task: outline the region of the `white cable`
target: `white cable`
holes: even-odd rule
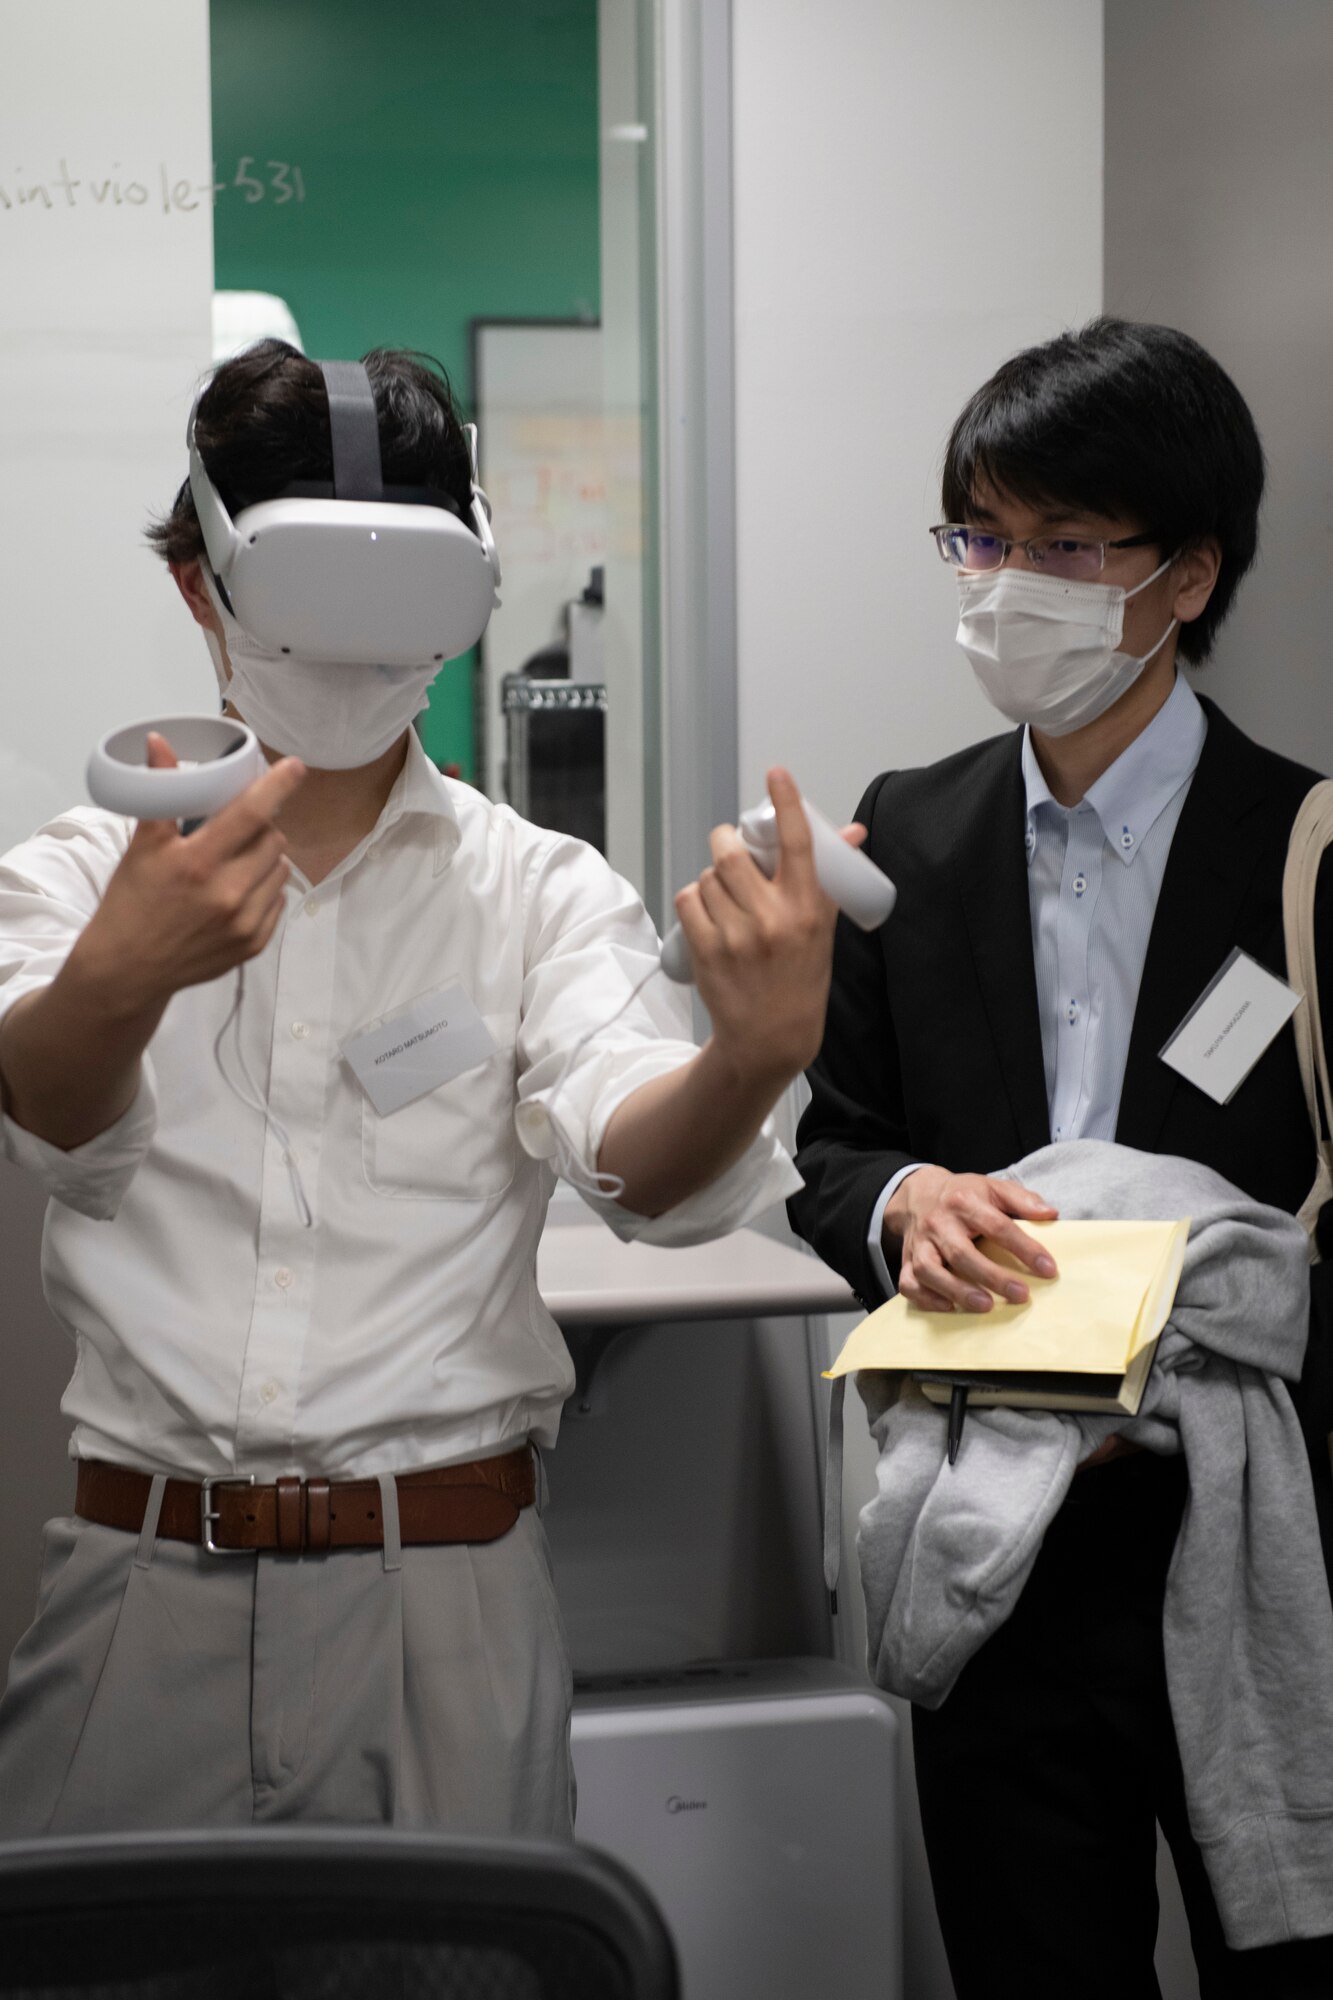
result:
[[[243,965],[237,968],[236,992],[229,1012],[214,1042],[215,1061],[224,1081],[241,1103],[260,1114],[283,1149],[283,1161],[287,1168],[297,1214],[302,1228],[313,1227],[313,1216],[289,1134],[272,1112],[261,1094],[247,1065],[241,1041],[240,1013],[243,1002],[245,978]],[[234,1021],[236,1025],[233,1047],[240,1073],[251,1094],[248,1098],[229,1074],[223,1060],[223,1042]]]
[[[244,966],[237,968],[236,992],[229,1011],[214,1041],[214,1057],[221,1076],[238,1100],[261,1115],[283,1149],[283,1161],[287,1167],[298,1217],[305,1229],[313,1226],[313,1216],[289,1133],[267,1105],[246,1062],[240,1032],[240,1016],[244,995]],[[659,963],[648,971],[609,1018],[587,1031],[569,1051],[545,1105],[549,1115],[562,1093],[567,1079],[582,1052],[594,1038],[608,1031],[627,1012],[652,979],[663,969]],[[598,1172],[585,1174],[578,1159],[561,1160],[561,1174],[576,1190],[596,1200],[619,1200],[626,1187],[622,1176]],[[223,1059],[223,1043],[234,1022],[233,1051],[241,1076],[251,1095],[247,1096],[230,1075]]]

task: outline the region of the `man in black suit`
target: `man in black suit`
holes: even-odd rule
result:
[[[1054,1267],[1022,1223],[1054,1214],[1040,1197],[995,1172],[1055,1138],[1097,1137],[1205,1162],[1258,1200],[1296,1211],[1315,1179],[1315,1152],[1289,1025],[1270,1044],[1225,1106],[1214,1103],[1158,1054],[1235,947],[1285,977],[1280,885],[1290,829],[1315,774],[1254,744],[1177,674],[1177,658],[1201,663],[1255,553],[1264,461],[1251,416],[1235,385],[1197,343],[1170,329],[1103,320],[1012,358],[969,401],[949,438],[937,546],[959,573],[960,643],[989,698],[1018,728],[929,767],[876,778],[858,808],[869,852],[899,886],[893,922],[871,937],[840,920],[826,1033],[798,1137],[805,1189],[789,1203],[793,1224],[872,1306],[893,1287],[927,1310],[988,1310],[996,1296],[1022,1302],[1027,1286],[978,1247],[985,1236],[1044,1276]],[[1183,1461],[1154,1458],[1114,1438],[1079,1471],[1012,1619],[977,1653],[938,1712],[914,1711],[914,1754],[934,1890],[959,2000],[1002,1994],[1155,1995],[1155,1819],[1173,1846],[1204,1996],[1333,1994],[1333,1946],[1325,1939],[1230,1953],[1189,1827],[1166,1690],[1161,1631],[1164,1582],[1186,1493]],[[1333,991],[1333,869],[1321,876],[1320,953],[1325,995]]]

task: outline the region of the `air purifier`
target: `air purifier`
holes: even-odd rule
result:
[[[767,1662],[727,1662],[666,1672],[591,1676],[576,1683],[572,1750],[578,1787],[577,1836],[622,1858],[652,1890],[676,1939],[686,2000],[901,2000],[901,1869],[898,1818],[898,1719],[884,1696],[831,1660],[793,1659]]]

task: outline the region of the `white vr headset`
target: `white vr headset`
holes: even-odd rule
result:
[[[270,650],[315,660],[420,667],[457,657],[477,643],[497,603],[502,571],[490,527],[489,504],[477,483],[476,428],[466,425],[471,461],[470,528],[447,495],[434,489],[384,486],[377,416],[367,372],[360,362],[319,362],[328,391],[333,473],[331,485],[294,484],[283,496],[244,507],[233,522],[210,478],[195,441],[194,411],[188,424],[189,482],[207,554],[225,602],[242,628]]]

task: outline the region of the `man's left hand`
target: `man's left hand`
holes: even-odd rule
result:
[[[714,1045],[746,1078],[772,1082],[776,1092],[813,1061],[821,1044],[831,976],[832,943],[837,907],[818,885],[810,833],[797,785],[787,770],[776,768],[768,772],[768,788],[776,813],[781,858],[771,882],[754,861],[734,826],[718,826],[709,837],[714,864],[675,898],[675,907],[688,943],[698,990],[711,1019]],[[843,829],[843,838],[856,847],[865,840],[866,829],[855,824]]]

